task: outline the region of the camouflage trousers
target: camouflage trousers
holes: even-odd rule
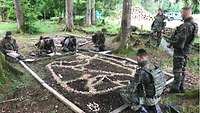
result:
[[[161,42],[161,37],[162,33],[163,32],[159,31],[154,32],[156,33],[157,45],[156,45],[158,48]]]
[[[142,106],[156,106],[160,100],[160,96],[159,98],[154,98],[140,97],[137,95],[133,93],[131,93],[127,91],[125,90],[127,89],[122,89],[120,92],[120,94],[122,98],[123,101],[125,101],[123,102],[127,104],[135,111],[139,110]]]
[[[173,68],[174,78],[174,82],[172,84],[171,89],[178,92],[181,91],[183,91],[185,78],[185,74],[187,62],[187,56],[185,55],[176,55],[176,53],[174,53],[173,60]]]

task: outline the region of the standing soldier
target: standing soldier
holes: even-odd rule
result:
[[[192,9],[189,7],[185,7],[183,8],[182,9],[182,17],[184,21],[185,22],[178,27],[177,27],[174,33],[171,38],[171,43],[169,47],[173,47],[174,48],[173,63],[173,72],[175,76],[174,81],[171,87],[170,92],[173,93],[179,93],[184,92],[184,83],[186,67],[187,59],[188,54],[191,47],[191,45],[194,39],[197,34],[198,30],[198,25],[195,23],[194,22],[192,16]]]
[[[163,13],[162,9],[158,9],[158,13],[155,17],[155,19],[152,24],[151,27],[152,33],[153,31],[153,37],[155,34],[157,41],[157,45],[156,46],[158,47],[160,45],[162,32],[164,29],[166,25],[167,24],[163,21],[167,18],[166,17]]]
[[[166,82],[164,78],[164,75],[160,69],[156,66],[150,64],[147,52],[143,49],[139,49],[137,53],[137,60],[139,68],[136,71],[136,73],[133,80],[131,80],[127,87],[121,90],[120,94],[125,103],[129,105],[135,112],[136,113],[162,113],[162,112],[158,103],[160,101],[161,97],[161,95],[165,87]]]

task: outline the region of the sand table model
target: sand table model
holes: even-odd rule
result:
[[[48,64],[47,67],[48,69],[51,73],[53,77],[57,82],[59,84],[66,90],[73,93],[90,95],[101,94],[107,93],[123,87],[126,86],[129,81],[133,76],[135,72],[135,65],[134,65],[121,61],[111,58],[98,55],[87,54],[77,53],[78,54],[74,55],[73,59],[55,61]],[[87,106],[90,106],[96,103],[91,103]]]

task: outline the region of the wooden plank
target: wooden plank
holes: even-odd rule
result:
[[[64,96],[60,94],[54,89],[47,84],[33,71],[22,61],[19,61],[20,64],[30,73],[31,73],[32,76],[44,87],[56,97],[62,102],[69,107],[76,113],[86,113],[70,101],[64,97]]]

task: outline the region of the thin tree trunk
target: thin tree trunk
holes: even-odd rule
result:
[[[119,48],[123,48],[126,47],[127,41],[130,34],[131,20],[131,8],[132,4],[130,3],[133,1],[129,0],[124,0],[123,3],[122,19],[121,22],[121,42]]]
[[[95,5],[95,0],[92,0],[91,7],[92,7],[91,10],[91,15],[92,13],[91,18],[92,24],[95,24],[96,22],[96,18]]]
[[[17,26],[20,31],[24,31],[24,20],[23,13],[21,7],[20,0],[13,0],[14,5],[16,14]]]
[[[85,21],[86,21],[86,25],[91,25],[91,14],[92,16],[91,11],[91,0],[87,0],[86,6],[87,8],[86,12],[86,16]]]
[[[66,30],[71,32],[73,28],[73,0],[65,0],[65,2],[66,6],[65,4],[66,8],[65,6],[66,9],[65,14],[66,12],[65,18],[66,16]]]

